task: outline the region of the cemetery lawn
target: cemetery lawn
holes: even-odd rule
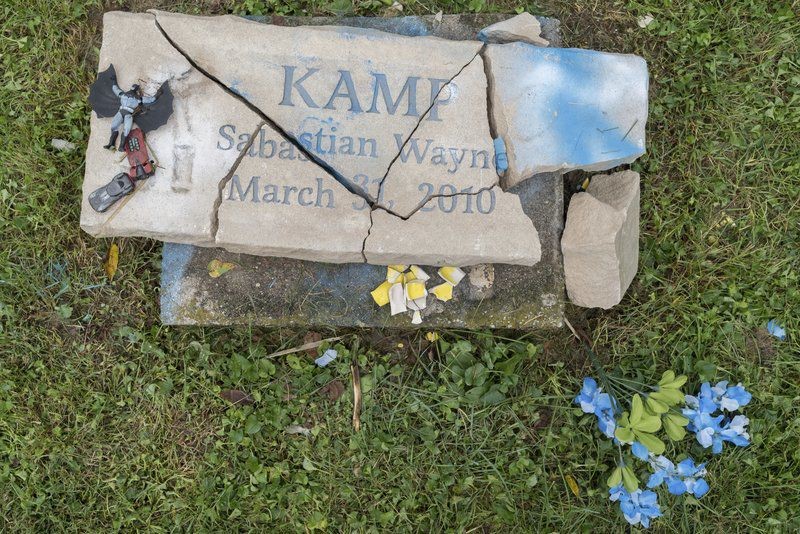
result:
[[[535,334],[445,331],[433,346],[419,333],[320,331],[323,336],[341,335],[339,358],[326,369],[317,368],[307,353],[267,358],[272,352],[302,344],[306,331],[235,328],[168,328],[158,323],[159,242],[120,238],[120,268],[110,283],[102,268],[111,240],[95,240],[79,230],[80,195],[89,113],[86,97],[96,68],[102,10],[165,6],[180,12],[314,14],[354,11],[350,1],[210,0],[206,2],[8,0],[0,9],[0,527],[4,531],[259,530],[300,531],[307,529],[458,531],[622,531],[627,527],[617,507],[608,501],[606,483],[615,454],[592,420],[571,403],[583,377],[597,372],[567,330]],[[568,309],[570,320],[589,334],[605,371],[653,382],[666,368],[689,374],[688,392],[705,379],[741,381],[755,397],[745,411],[751,420],[752,445],[712,456],[687,437],[678,449],[708,463],[710,492],[700,500],[659,494],[663,515],[652,530],[673,532],[796,531],[800,529],[800,290],[800,26],[798,1],[728,0],[637,1],[547,0],[531,4],[411,0],[404,14],[523,9],[560,18],[567,45],[641,54],[652,69],[648,153],[632,167],[643,174],[640,273],[622,304],[609,312]],[[498,384],[506,393],[487,406],[474,402],[452,374],[453,352],[471,352],[488,363],[514,361],[514,372],[483,374],[472,378]],[[364,394],[360,433],[352,428],[351,360],[359,363]],[[234,388],[248,393],[254,404],[231,406],[219,393]],[[356,3],[358,15],[380,14],[387,8],[377,0]],[[786,342],[770,336],[762,327],[774,318],[789,332]],[[49,145],[54,137],[76,143],[75,152],[58,152]],[[285,433],[290,424],[311,428],[311,436]],[[656,20],[644,30],[637,26],[637,18],[650,13]]]

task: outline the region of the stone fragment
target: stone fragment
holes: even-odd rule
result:
[[[637,19],[637,24],[639,27],[643,29],[648,27],[655,20],[653,16],[651,14],[647,14]]]
[[[524,213],[518,196],[495,187],[474,195],[459,195],[431,199],[408,219],[404,220],[381,209],[374,210],[372,214],[373,225],[365,243],[364,254],[368,264],[385,265],[397,262],[439,266],[447,265],[464,266],[488,262],[532,266],[540,260],[541,250],[537,232],[530,218]]]
[[[543,48],[521,43],[499,45],[490,44],[483,55],[488,67],[495,134],[505,139],[510,167],[503,178],[504,189],[538,173],[582,169],[592,171],[608,169],[634,160],[644,153],[648,99],[648,77],[646,61],[637,56],[575,49]]]
[[[77,148],[75,144],[69,141],[62,139],[56,138],[51,139],[51,146],[56,150],[62,152],[72,152]]]
[[[252,254],[284,257],[334,263],[363,262],[362,246],[370,225],[370,213],[364,199],[349,191],[320,167],[307,159],[276,131],[265,125],[260,131],[251,149],[241,162],[222,191],[216,245],[231,251]],[[286,153],[284,158],[275,155],[267,160],[260,155],[261,148],[269,154]]]
[[[566,224],[561,243],[568,296],[574,304],[585,307],[599,307],[607,309],[619,303],[636,274],[638,262],[639,211],[639,174],[632,171],[624,171],[613,174],[594,176],[587,190],[573,196],[569,205]]]
[[[439,121],[430,120],[431,111],[427,113],[395,160],[381,186],[379,197],[379,203],[401,217],[407,217],[434,196],[451,196],[461,192],[474,193],[493,186],[500,181],[494,166],[494,151],[488,120],[486,91],[487,87],[482,58],[477,56],[451,82],[443,87],[440,100],[448,103],[448,114]]]
[[[229,145],[220,134],[224,124],[250,138],[261,122],[261,118],[194,69],[164,38],[156,26],[152,15],[110,12],[104,15],[103,40],[99,61],[99,71],[104,71],[111,63],[115,65],[119,86],[125,90],[135,83],[142,84],[145,94],[153,94],[164,80],[168,80],[174,96],[174,112],[167,124],[147,134],[146,140],[151,158],[158,164],[155,175],[136,184],[136,190],[103,213],[96,213],[88,203],[88,194],[109,182],[113,176],[129,169],[123,153],[103,149],[109,138],[111,118],[100,119],[92,112],[90,137],[88,142],[82,198],[81,227],[93,236],[142,236],[182,243],[208,245],[213,243],[214,208],[220,183],[230,171],[240,153],[241,139],[231,139]],[[137,35],[135,46],[131,42],[131,35]],[[187,151],[184,146],[194,147]]]
[[[478,34],[478,39],[488,43],[502,44],[512,42],[523,42],[538,46],[548,46],[550,43],[541,36],[542,30],[542,26],[538,19],[529,13],[525,12],[506,20],[498,22],[483,29]]]
[[[316,156],[327,163],[338,173],[373,198],[395,155],[430,107],[431,111],[426,121],[445,121],[454,114],[448,101],[435,98],[441,88],[475,57],[482,45],[478,42],[445,40],[433,37],[404,37],[373,30],[335,26],[295,28],[261,24],[233,16],[197,17],[154,11],[161,27],[171,40],[200,67],[251,103]]]

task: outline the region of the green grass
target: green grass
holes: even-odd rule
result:
[[[614,462],[614,450],[597,436],[593,421],[570,404],[582,377],[595,371],[567,331],[536,335],[442,332],[443,339],[489,364],[520,356],[515,372],[490,374],[506,400],[487,407],[473,402],[452,372],[455,359],[450,345],[429,346],[423,335],[344,331],[338,363],[321,371],[306,354],[266,359],[275,350],[302,344],[303,331],[236,328],[167,328],[158,324],[159,243],[141,239],[121,239],[120,271],[113,283],[106,282],[101,263],[111,241],[93,239],[79,231],[79,203],[89,112],[85,99],[95,72],[102,10],[119,8],[141,10],[164,2],[146,1],[91,3],[11,0],[0,7],[0,484],[0,529],[5,531],[210,530],[300,530],[327,525],[331,530],[623,531],[626,523],[607,499],[604,482]],[[571,321],[589,332],[605,370],[648,381],[669,367],[690,374],[690,390],[704,377],[742,381],[755,395],[749,408],[753,445],[712,457],[688,439],[680,448],[709,463],[711,492],[700,501],[660,495],[665,514],[654,530],[671,532],[796,531],[800,528],[800,289],[800,67],[798,2],[750,0],[544,1],[532,5],[470,1],[439,2],[405,2],[405,13],[524,9],[561,18],[567,45],[637,53],[649,60],[652,81],[648,152],[634,167],[643,172],[641,263],[638,277],[621,306],[607,312],[570,309]],[[244,0],[170,3],[170,10],[207,13],[380,14],[385,5],[374,0],[360,3]],[[351,428],[350,360],[359,360],[365,392],[361,433]],[[252,406],[232,407],[217,394],[229,388],[244,389],[256,400]],[[785,343],[765,335],[763,324],[776,317],[790,333]],[[73,154],[50,149],[51,138],[67,138],[80,146]],[[324,387],[338,379],[346,388],[340,400],[328,401]],[[313,427],[311,438],[283,433],[290,423]],[[642,31],[635,20],[650,12],[657,22]],[[567,475],[581,488],[577,497],[568,489]]]

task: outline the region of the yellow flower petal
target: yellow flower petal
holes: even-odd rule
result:
[[[459,268],[450,266],[441,267],[438,271],[439,276],[440,276],[449,283],[455,286],[463,279],[466,273]]]
[[[392,284],[402,280],[403,275],[402,272],[395,269],[390,265],[387,269],[386,281]]]
[[[236,266],[234,263],[228,262],[223,262],[217,259],[214,259],[207,265],[209,276],[213,278],[217,278],[221,276],[232,269]]]
[[[410,271],[414,274],[415,278],[423,281],[427,281],[430,277],[423,269],[416,265],[410,265]]]
[[[424,282],[417,280],[412,280],[406,282],[406,293],[407,299],[413,301],[425,297],[427,293]]]
[[[417,278],[413,272],[407,272],[403,274],[405,284],[413,280],[416,280]]]
[[[449,283],[443,283],[433,288],[431,291],[438,299],[445,302],[452,299],[453,291],[453,286]]]
[[[389,303],[389,291],[391,284],[387,281],[385,281],[372,291],[371,295],[375,302],[381,307]]]
[[[117,243],[112,243],[108,251],[108,253],[104,263],[104,269],[109,281],[112,281],[118,268],[119,250]]]

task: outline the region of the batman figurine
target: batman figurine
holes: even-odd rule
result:
[[[90,90],[89,103],[99,118],[113,117],[111,125],[111,132],[109,143],[104,147],[114,150],[118,136],[122,133],[119,150],[123,150],[125,143],[134,123],[145,133],[156,129],[166,123],[172,113],[173,96],[166,80],[161,86],[155,95],[150,97],[143,95],[139,85],[134,84],[129,91],[123,91],[117,84],[116,72],[112,63],[105,71],[100,73]]]

